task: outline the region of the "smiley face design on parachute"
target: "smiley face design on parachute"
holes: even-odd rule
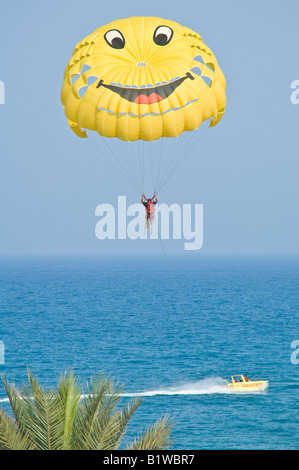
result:
[[[111,137],[118,137],[124,140],[156,140],[163,136],[168,137],[178,136],[183,132],[197,129],[203,121],[211,120],[211,126],[218,124],[225,110],[225,79],[213,53],[203,42],[200,35],[172,21],[151,17],[135,17],[116,21],[97,30],[77,45],[65,71],[61,97],[67,119],[72,130],[81,137],[86,137],[85,129],[93,130],[104,136]]]
[[[153,87],[152,85],[141,88],[130,86],[125,87],[109,84],[105,84],[103,80],[98,83],[97,88],[102,86],[119,94],[123,98],[131,102],[139,104],[149,104],[158,102],[170,96],[181,83],[187,78],[194,79],[188,71],[184,77],[178,78],[169,83],[163,84],[159,84]],[[153,36],[153,41],[160,46],[166,46],[170,41],[173,35],[173,30],[167,26],[157,26]],[[104,35],[105,39],[110,46],[117,49],[121,49],[125,47],[125,40],[121,32],[117,30],[111,30]],[[147,65],[141,62],[137,65],[141,66]]]

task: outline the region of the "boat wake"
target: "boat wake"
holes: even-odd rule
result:
[[[215,378],[209,378],[201,380],[196,382],[192,382],[182,383],[178,385],[160,389],[147,391],[130,393],[131,392],[119,394],[123,397],[134,397],[141,396],[148,397],[162,395],[195,395],[218,394],[230,394],[234,392],[226,387],[227,381],[219,377]],[[0,399],[0,403],[3,402],[9,402],[8,398],[3,398],[5,399]],[[85,398],[83,394],[81,398]]]
[[[213,378],[208,378],[193,382],[181,383],[178,385],[159,389],[140,392],[131,392],[121,393],[120,396],[125,397],[150,397],[162,395],[166,396],[177,395],[197,395],[220,394],[240,394],[240,392],[226,387],[228,381],[219,377],[215,377]],[[0,398],[0,403],[7,402],[9,401],[8,398]],[[253,390],[247,390],[242,392],[242,395],[253,392]],[[84,395],[80,396],[83,400]],[[258,393],[256,390],[254,393]]]
[[[227,381],[219,377],[214,378],[209,378],[201,380],[196,382],[182,383],[176,386],[167,387],[167,388],[148,391],[141,392],[137,393],[125,393],[121,396],[127,397],[144,396],[171,395],[195,395],[218,394],[231,394],[232,392],[230,389],[226,388]]]
[[[134,397],[141,396],[148,397],[160,395],[192,395],[217,394],[230,394],[233,392],[231,390],[225,387],[227,381],[219,377],[214,378],[209,378],[201,380],[196,382],[182,383],[176,386],[166,387],[168,388],[146,391],[142,392],[126,393],[119,394],[123,397]],[[0,402],[9,402],[8,398],[2,398]],[[80,396],[83,400],[84,395]]]

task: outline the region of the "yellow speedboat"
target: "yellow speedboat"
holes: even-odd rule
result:
[[[231,377],[232,381],[225,386],[231,389],[231,390],[238,391],[246,392],[257,391],[263,391],[267,389],[268,387],[268,380],[249,380],[246,375],[235,375]]]

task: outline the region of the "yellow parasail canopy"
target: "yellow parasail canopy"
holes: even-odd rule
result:
[[[148,141],[156,140],[162,137],[177,137],[185,131],[191,131],[200,127],[203,122],[209,120],[211,126],[215,126],[221,119],[225,111],[226,97],[225,93],[226,85],[224,76],[213,53],[203,42],[199,34],[173,21],[154,17],[134,17],[115,21],[98,29],[78,43],[66,68],[61,93],[61,99],[68,122],[72,130],[80,137],[87,137],[86,130],[94,131],[105,137],[116,137],[125,141],[143,140]]]

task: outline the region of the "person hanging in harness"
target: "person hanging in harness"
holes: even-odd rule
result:
[[[147,228],[149,228],[149,221],[150,223],[151,229],[151,233],[153,233],[153,228],[155,209],[154,207],[156,203],[157,205],[158,199],[155,193],[151,199],[147,199],[144,194],[142,194],[141,201],[141,202],[145,207],[146,212],[145,221],[144,233],[145,233]]]

